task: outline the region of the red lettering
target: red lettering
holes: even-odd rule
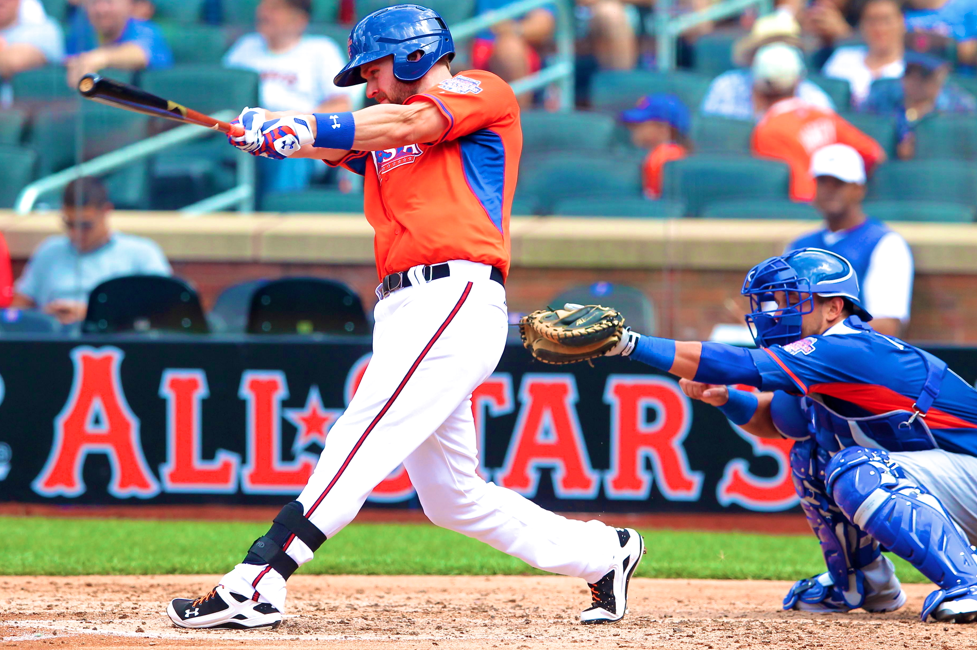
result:
[[[223,450],[217,450],[214,461],[201,460],[202,434],[202,400],[210,397],[205,372],[199,369],[165,370],[162,377],[159,395],[167,401],[167,461],[160,469],[160,477],[166,492],[218,493],[235,493],[237,489],[237,479],[240,455]]]
[[[572,374],[525,374],[520,389],[521,408],[504,466],[498,471],[497,483],[529,497],[537,493],[540,467],[554,467],[554,492],[560,498],[593,498],[600,486],[597,477],[591,466],[574,405],[577,400],[575,380]]]
[[[655,376],[609,375],[603,400],[611,406],[611,469],[604,482],[609,499],[648,499],[653,481],[656,475],[659,489],[668,500],[695,501],[700,497],[703,473],[690,470],[683,442],[688,433],[691,421],[691,405],[674,380]],[[647,421],[646,414],[649,407],[655,411],[656,416],[652,424]],[[645,461],[650,458],[653,468],[653,473],[645,468]]]
[[[124,354],[119,348],[79,346],[71,351],[74,372],[72,388],[67,403],[55,420],[53,445],[48,460],[32,486],[36,493],[49,497],[58,496],[75,497],[85,493],[86,487],[82,478],[82,470],[85,460],[90,453],[105,453],[110,461],[112,477],[107,491],[116,498],[138,497],[149,498],[159,493],[159,485],[149,469],[142,450],[139,432],[140,423],[126,402],[119,374]]]

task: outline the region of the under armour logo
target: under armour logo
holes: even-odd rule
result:
[[[188,618],[199,615],[199,608],[195,608],[191,610],[189,608],[186,613],[186,618]]]
[[[333,129],[337,129],[341,128],[341,126],[338,122],[339,116],[337,115],[330,115],[329,118],[333,123],[331,127]]]

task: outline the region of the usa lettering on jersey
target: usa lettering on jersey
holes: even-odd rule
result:
[[[401,147],[373,152],[377,170],[380,174],[384,174],[403,165],[414,163],[424,152],[420,145],[414,144]]]
[[[481,82],[462,75],[459,75],[442,82],[437,86],[444,91],[461,94],[480,94],[483,90],[481,87]]]
[[[815,351],[815,339],[812,337],[807,337],[805,338],[788,344],[782,347],[785,351],[795,356],[800,353],[805,355],[809,355]]]

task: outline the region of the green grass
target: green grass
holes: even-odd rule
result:
[[[266,524],[0,517],[0,575],[222,574],[239,561],[252,541],[266,532]],[[539,574],[536,570],[481,543],[452,532],[427,525],[353,524],[325,545],[314,560],[299,571],[314,574],[514,575]],[[661,578],[742,579],[794,580],[825,571],[817,541],[812,537],[676,531],[644,531],[649,552],[638,571],[639,576]],[[908,582],[926,581],[910,565],[894,557],[901,580]]]

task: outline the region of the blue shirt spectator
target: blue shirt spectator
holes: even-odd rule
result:
[[[701,113],[743,120],[758,120],[753,101],[753,79],[749,70],[731,70],[716,77],[711,84],[700,108]],[[829,110],[836,110],[831,98],[819,87],[809,80],[802,80],[798,85],[796,96],[806,103]]]
[[[935,7],[915,8],[910,6],[905,13],[906,28],[911,32],[929,32],[960,41],[977,38],[977,0],[946,0],[941,6]],[[923,3],[912,3],[918,5]]]

